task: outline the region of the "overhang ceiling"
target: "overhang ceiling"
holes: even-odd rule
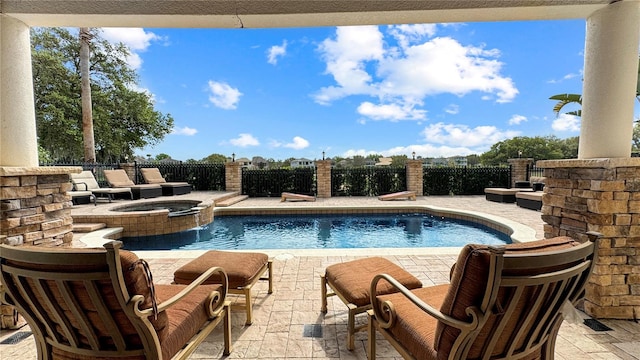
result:
[[[595,11],[614,1],[608,0],[409,0],[359,1],[337,0],[41,0],[0,0],[0,11],[4,14],[18,19],[31,26],[86,26],[95,27],[118,26],[158,27],[259,28],[383,24],[526,20],[576,18],[585,18]]]

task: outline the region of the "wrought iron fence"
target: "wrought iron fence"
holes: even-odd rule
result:
[[[40,166],[72,166],[81,167],[85,170],[88,170],[92,172],[98,183],[102,187],[110,187],[104,175],[104,170],[120,169],[120,163],[95,163],[73,162],[56,162],[54,163],[41,163]]]
[[[510,187],[511,175],[511,167],[435,167],[433,168],[424,168],[423,175],[423,189],[424,195],[480,195],[484,194],[484,188],[489,187]]]
[[[160,172],[167,182],[187,182],[193,186],[196,191],[224,191],[226,187],[225,174],[225,167],[223,163],[135,163],[136,183],[144,183],[142,175],[140,171],[141,168],[158,168]]]
[[[316,177],[315,168],[297,168],[293,169],[242,169],[242,194],[252,197],[279,197],[282,192],[291,192],[308,195],[315,195],[316,191]]]
[[[406,190],[406,171],[404,167],[360,167],[356,168],[332,168],[331,175],[332,196],[376,196]]]
[[[534,164],[530,164],[532,165],[527,165],[527,172],[526,177],[527,181],[529,181],[531,177],[543,177],[544,175],[544,168],[539,168]]]

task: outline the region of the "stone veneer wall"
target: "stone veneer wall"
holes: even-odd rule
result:
[[[317,181],[317,198],[329,198],[332,196],[331,179],[331,160],[315,160],[316,167]]]
[[[424,192],[423,183],[423,169],[422,160],[407,160],[406,165],[406,185],[408,191],[414,191],[417,196],[423,196]]]
[[[562,235],[567,235],[586,241],[586,231],[595,231],[603,234],[598,260],[586,290],[585,312],[594,317],[601,318],[636,319],[640,317],[640,158],[626,158],[624,159],[607,159],[539,161],[538,166],[544,168],[546,178],[543,198],[542,217],[545,222],[544,229],[546,238]]]
[[[226,191],[235,191],[242,192],[242,170],[241,163],[237,162],[226,162],[225,165],[225,183]]]
[[[507,160],[511,167],[511,188],[515,187],[516,182],[521,181],[527,181],[527,167],[533,164],[533,158],[515,158]]]
[[[65,193],[72,188],[69,179],[69,173],[79,173],[82,168],[72,167],[40,167],[34,168],[0,167],[0,235],[5,235],[3,243],[14,245],[31,245],[54,246],[72,242],[72,236],[71,197]]]

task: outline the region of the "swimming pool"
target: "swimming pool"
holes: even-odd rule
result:
[[[280,215],[240,216],[216,216],[212,223],[187,231],[159,236],[151,236],[123,238],[125,248],[132,250],[200,250],[217,249],[221,250],[236,249],[242,250],[259,249],[319,249],[342,248],[395,248],[418,247],[461,247],[468,243],[493,244],[503,244],[512,242],[509,236],[486,226],[468,221],[445,218],[423,213],[401,214]]]

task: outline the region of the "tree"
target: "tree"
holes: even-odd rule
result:
[[[391,165],[393,167],[403,167],[405,166],[408,159],[409,158],[405,155],[395,155],[391,156],[392,160]]]
[[[135,149],[156,144],[170,132],[173,126],[173,118],[155,110],[151,95],[142,91],[136,90],[137,75],[124,60],[129,53],[128,48],[122,44],[114,45],[100,37],[100,33],[96,30],[91,45],[89,64],[91,80],[91,96],[96,155],[96,160],[101,162],[126,161],[132,157]],[[39,143],[54,159],[59,161],[80,160],[84,157],[81,96],[80,39],[65,28],[34,28],[31,35],[36,121]]]
[[[207,163],[224,163],[227,161],[227,157],[225,155],[219,154],[214,153],[202,159],[201,161]]]
[[[90,78],[90,43],[93,35],[88,28],[83,27],[79,29],[80,52],[81,93],[82,125],[83,137],[84,161],[88,163],[95,163],[96,160],[92,108]]]
[[[484,165],[503,165],[508,163],[507,159],[520,157],[525,158],[532,158],[536,161],[539,160],[562,159],[565,155],[561,146],[562,141],[554,136],[538,137],[516,137],[496,143],[485,153],[481,154],[480,159]],[[577,145],[575,151],[577,156]]]

